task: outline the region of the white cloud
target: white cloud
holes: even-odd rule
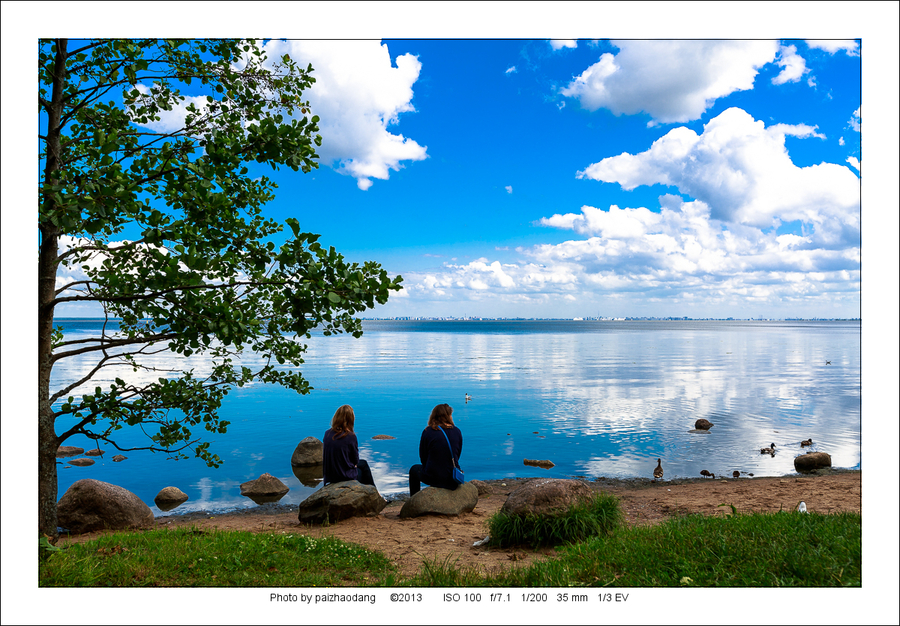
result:
[[[839,140],[839,144],[840,146],[844,146],[845,145],[845,141],[843,137],[840,137]]]
[[[807,45],[811,48],[815,48],[824,50],[830,54],[834,54],[842,50],[846,51],[848,55],[855,56],[859,56],[859,43],[854,40],[806,40]]]
[[[849,127],[855,131],[860,133],[861,117],[861,113],[860,115],[861,106],[853,113],[849,122]]]
[[[772,83],[778,85],[788,82],[798,82],[808,70],[802,57],[798,55],[796,46],[781,46],[776,63],[783,68],[781,73],[772,79]]]
[[[505,188],[507,192],[507,193],[511,194],[513,193],[513,189],[512,186],[506,186]]]
[[[572,39],[551,39],[549,42],[552,49],[556,51],[564,48],[568,48],[573,49],[577,48],[577,41]]]
[[[644,112],[650,114],[656,123],[686,122],[700,117],[715,100],[737,91],[751,89],[759,68],[775,59],[779,47],[777,41],[625,41],[613,42],[619,49],[619,54],[606,53],[561,91],[562,95],[578,99],[582,107],[591,111],[605,107],[617,115]]]
[[[303,95],[308,98],[313,112],[320,116],[319,128],[324,141],[318,152],[323,162],[333,164],[339,172],[356,178],[359,189],[368,189],[375,179],[388,180],[390,170],[400,170],[404,161],[417,161],[427,158],[426,149],[413,139],[389,132],[389,127],[399,123],[401,113],[414,112],[412,87],[418,78],[421,64],[415,56],[406,54],[397,57],[393,67],[387,44],[369,40],[340,41],[332,40],[302,41],[271,41],[265,46],[270,58],[279,58],[287,52],[302,67],[312,63],[316,84]]]
[[[817,246],[812,234],[781,234],[741,225],[727,225],[711,217],[709,207],[702,201],[685,202],[677,196],[662,195],[659,213],[642,207],[604,210],[585,205],[578,214],[555,215],[541,220],[541,224],[574,231],[586,238],[516,249],[523,259],[513,264],[482,259],[463,265],[446,264],[441,271],[422,274],[404,272],[406,288],[415,299],[446,302],[486,302],[489,297],[494,306],[528,304],[534,307],[546,302],[604,302],[630,300],[632,311],[635,303],[666,300],[670,307],[688,306],[697,317],[729,305],[739,310],[748,304],[766,304],[772,307],[788,306],[788,314],[796,314],[796,305],[831,306],[838,302],[852,310],[858,300],[860,252],[857,244],[835,249]]]
[[[642,185],[660,184],[677,187],[680,192],[702,201],[710,208],[712,218],[734,224],[743,224],[762,228],[798,220],[813,226],[818,237],[831,240],[857,239],[859,226],[859,179],[848,167],[827,162],[801,168],[794,165],[784,145],[785,135],[820,136],[813,127],[802,125],[775,125],[768,128],[741,109],[731,108],[710,121],[700,136],[687,127],[675,128],[652,144],[648,150],[635,156],[627,153],[604,159],[588,167],[577,176],[619,184],[628,191]]]
[[[516,66],[512,66],[505,70],[506,75],[507,74],[515,73],[518,71],[517,70]]]
[[[846,159],[847,164],[848,163],[858,171],[861,171],[860,167],[860,163],[858,159],[855,157],[851,156]]]

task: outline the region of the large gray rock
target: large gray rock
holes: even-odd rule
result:
[[[532,480],[511,492],[501,511],[508,514],[515,515],[533,514],[538,515],[553,515],[563,513],[571,506],[591,501],[595,496],[595,492],[585,483],[579,480],[547,478]]]
[[[298,520],[302,523],[323,523],[327,521],[331,523],[352,517],[375,516],[383,510],[387,503],[374,486],[365,485],[353,480],[330,484],[315,492],[299,504]]]
[[[323,464],[323,442],[314,437],[307,437],[296,446],[291,458],[291,466],[300,467],[319,465]]]
[[[794,459],[794,466],[797,471],[810,471],[827,467],[831,467],[832,464],[830,455],[823,452],[814,452],[799,456]]]
[[[458,515],[464,512],[471,512],[476,507],[478,500],[478,487],[470,483],[465,483],[460,485],[454,490],[432,487],[426,487],[409,498],[404,504],[399,514],[399,518],[406,518],[429,514]]]
[[[58,524],[75,534],[107,529],[118,530],[151,526],[155,520],[151,509],[133,493],[121,487],[108,483],[92,479],[83,479],[73,483],[58,502]]]
[[[170,511],[189,499],[188,495],[175,486],[167,486],[160,491],[155,498],[154,501],[158,508],[163,511]]]

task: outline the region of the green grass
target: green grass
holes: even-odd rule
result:
[[[567,511],[559,515],[515,515],[499,512],[492,516],[488,522],[492,545],[499,547],[522,545],[530,545],[534,548],[583,541],[591,537],[609,534],[619,526],[623,519],[618,499],[613,495],[606,493],[599,493],[591,502],[570,507]]]
[[[612,532],[560,547],[554,557],[489,578],[450,559],[425,563],[416,576],[404,579],[387,559],[378,553],[332,538],[316,539],[298,535],[255,534],[235,531],[163,530],[114,534],[56,551],[43,550],[39,579],[41,587],[70,586],[133,587],[137,586],[372,587],[732,587],[861,586],[861,516],[852,512],[831,515],[784,513],[735,515],[725,518],[696,515],[674,518],[654,527],[619,527]]]
[[[392,581],[396,568],[381,554],[332,538],[314,538],[296,534],[255,534],[248,532],[186,529],[115,533],[81,544],[74,544],[41,559],[39,582],[41,586],[139,587],[148,586],[179,587],[224,586],[283,586],[306,587],[363,586]]]

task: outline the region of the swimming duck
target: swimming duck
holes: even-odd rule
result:
[[[661,459],[658,459],[658,464],[656,468],[654,469],[653,474],[654,478],[658,479],[662,478],[664,473],[663,469],[661,465]]]
[[[776,444],[772,443],[771,442],[770,447],[762,448],[760,449],[760,453],[763,454],[769,454],[774,456]]]
[[[810,439],[805,440],[800,442],[801,447],[810,446],[813,444],[811,437]]]

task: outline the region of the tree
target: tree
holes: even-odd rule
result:
[[[332,248],[326,250],[313,234],[301,232],[297,219],[286,219],[292,233],[280,247],[273,241],[283,226],[262,216],[262,206],[272,198],[276,185],[265,176],[250,175],[254,162],[306,172],[317,167],[318,117],[311,114],[301,94],[313,84],[312,66],[302,69],[287,55],[272,64],[256,41],[97,40],[76,42],[41,40],[39,63],[39,103],[42,176],[39,191],[39,524],[42,535],[57,536],[57,447],[76,433],[123,450],[147,449],[184,457],[187,449],[214,467],[221,461],[194,431],[225,432],[228,424],[216,413],[229,389],[254,381],[276,383],[305,394],[310,388],[298,370],[312,328],[362,335],[361,323],[354,315],[388,299],[390,290],[400,290],[401,277],[391,279],[377,263],[350,264]],[[110,321],[117,317],[118,331],[106,325],[96,337],[69,340],[53,325],[55,308],[65,303],[94,303]],[[91,359],[91,369],[79,380],[51,392],[50,379],[53,365],[74,358]],[[167,371],[150,382],[126,382],[128,370],[152,373],[145,356],[162,351],[172,356]],[[146,446],[123,448],[115,443],[116,430],[138,424],[149,436]],[[182,363],[191,354],[203,354],[212,369],[199,376]],[[100,373],[119,367],[114,383],[78,394]],[[264,365],[255,371],[239,363],[245,349],[262,356]]]

